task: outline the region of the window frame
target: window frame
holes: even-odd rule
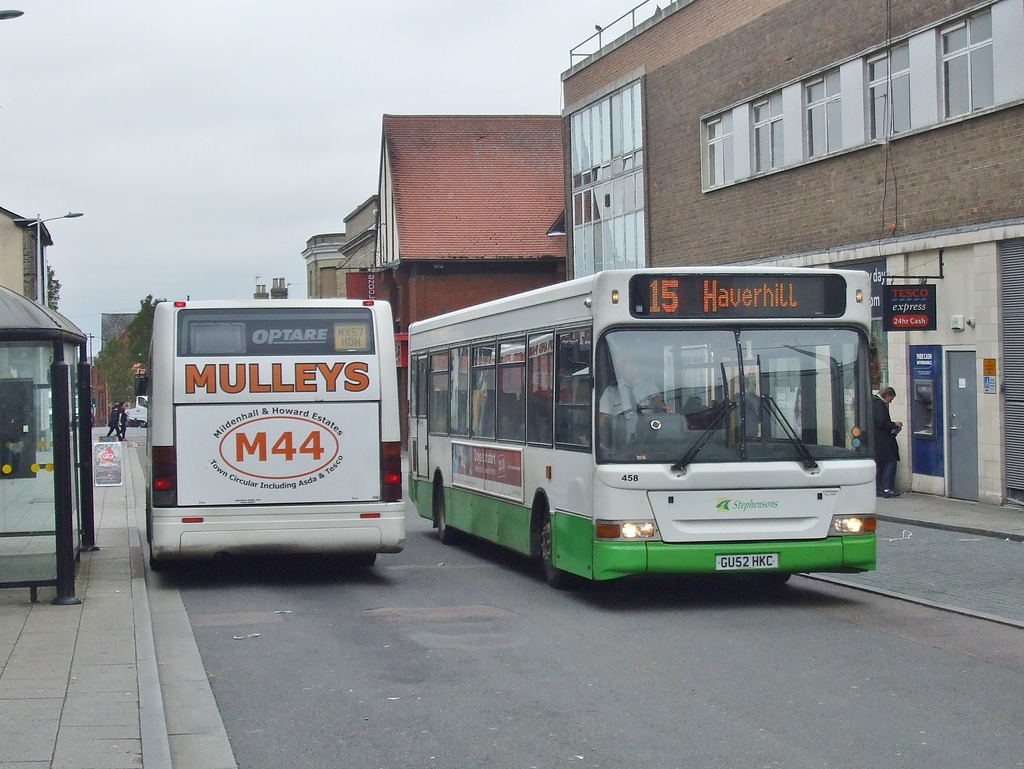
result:
[[[966,116],[983,109],[995,106],[994,85],[995,70],[991,6],[983,11],[963,18],[954,23],[939,29],[939,35],[943,120],[951,120]],[[950,84],[950,64],[963,58],[965,66],[962,85],[966,102],[964,111],[952,112]],[[979,63],[975,55],[987,51],[987,70],[990,101],[978,105],[976,95],[979,91],[975,76]],[[962,29],[965,34],[965,45],[947,53],[946,45],[948,37]],[[973,38],[973,28],[979,20],[988,17],[988,36],[976,42]]]
[[[877,54],[866,58],[865,62],[867,89],[867,116],[870,140],[875,141],[884,141],[900,133],[906,132],[912,127],[911,114],[910,73],[909,42],[903,42]],[[894,70],[894,54],[899,51],[906,51],[906,66],[898,70]],[[872,78],[872,67],[885,61],[885,75]],[[879,100],[883,102],[885,112],[880,125],[876,109]],[[905,115],[906,126],[897,127],[897,114]]]
[[[750,112],[751,116],[753,149],[754,174],[767,173],[784,165],[784,118],[782,92],[779,90],[751,102]],[[760,137],[763,130],[767,139],[768,162],[767,166],[762,166]],[[761,107],[767,110],[767,118],[759,120],[756,115]],[[778,108],[777,114],[773,111],[776,104]]]
[[[842,149],[842,84],[839,66],[803,81],[805,131],[805,149],[807,158],[820,158],[838,151]],[[817,122],[817,115],[824,121],[821,137],[824,141],[824,150],[817,151],[815,137]],[[812,100],[811,88],[822,85],[822,97]],[[830,87],[833,83],[837,89],[833,92]]]
[[[710,119],[705,122],[707,178],[707,188],[714,188],[728,185],[735,181],[734,135],[733,115],[731,110],[727,110]],[[722,129],[720,135],[714,135],[712,130],[720,125]],[[721,175],[717,172],[721,167]],[[720,162],[715,161],[720,157]]]

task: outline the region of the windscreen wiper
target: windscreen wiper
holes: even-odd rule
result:
[[[803,466],[809,470],[817,469],[818,465],[811,455],[809,450],[801,437],[797,435],[795,430],[775,401],[770,395],[761,395],[761,402],[775,418],[783,428],[787,438],[796,450],[802,461]]]
[[[713,434],[733,410],[737,408],[737,404],[732,401],[726,401],[718,407],[719,411],[699,436],[697,440],[684,455],[681,459],[672,465],[671,469],[675,471],[682,471],[687,467],[710,439]]]

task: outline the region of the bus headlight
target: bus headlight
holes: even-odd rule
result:
[[[868,516],[846,515],[845,516],[833,516],[831,527],[830,534],[836,535],[855,534],[860,534],[872,532],[876,531],[876,518]]]
[[[604,521],[598,520],[595,525],[595,531],[597,539],[623,539],[628,540],[657,538],[657,526],[651,521]]]

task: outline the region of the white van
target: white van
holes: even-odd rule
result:
[[[148,396],[137,396],[135,400],[135,405],[127,410],[128,424],[129,427],[146,427],[148,423]]]

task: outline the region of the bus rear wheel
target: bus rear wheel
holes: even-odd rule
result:
[[[455,544],[457,540],[458,532],[447,524],[446,515],[446,507],[443,484],[442,484],[439,479],[435,480],[433,498],[433,515],[434,525],[438,532],[438,537],[440,542],[445,545],[451,545]]]

